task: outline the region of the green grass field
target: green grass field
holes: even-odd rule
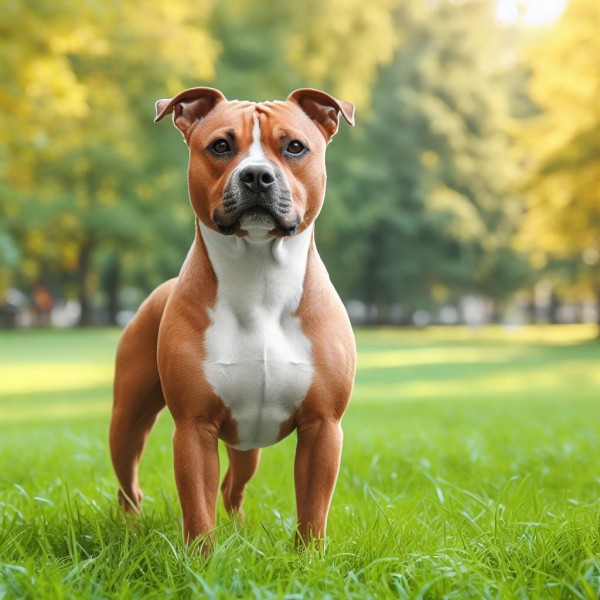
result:
[[[384,329],[358,332],[359,369],[354,397],[344,421],[345,445],[342,466],[331,510],[326,552],[298,551],[293,547],[294,511],[292,476],[294,436],[263,452],[262,467],[248,489],[245,525],[229,521],[220,507],[216,550],[207,560],[188,551],[181,540],[179,511],[171,465],[171,418],[164,413],[150,440],[140,476],[146,496],[141,517],[127,520],[116,508],[116,483],[108,458],[107,439],[113,356],[119,333],[115,330],[0,332],[0,598],[514,598],[599,598],[600,587],[600,348],[590,327],[564,327],[510,330],[495,327],[473,333],[461,328],[420,331]]]

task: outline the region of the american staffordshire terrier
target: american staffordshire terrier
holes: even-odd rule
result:
[[[246,485],[256,471],[262,447],[272,445],[296,430],[295,481],[299,541],[323,540],[329,508],[339,468],[342,445],[341,419],[350,399],[355,375],[356,348],[348,316],[315,247],[314,222],[322,207],[326,185],[325,148],[337,130],[340,115],[353,126],[354,105],[313,89],[298,89],[284,101],[262,102],[228,101],[220,91],[200,86],[156,102],[156,122],[171,113],[189,148],[189,193],[195,216],[195,238],[178,277],[162,284],[152,293],[123,332],[117,351],[110,443],[111,456],[120,485],[119,498],[124,510],[137,513],[142,499],[137,470],[149,434],[161,409],[167,405],[174,419],[174,467],[186,542],[211,534],[216,524],[216,504],[219,486],[218,439],[225,442],[230,463],[221,486],[225,507],[231,515],[241,515]]]

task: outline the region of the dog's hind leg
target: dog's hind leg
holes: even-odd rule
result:
[[[143,496],[138,479],[138,468],[147,439],[159,413],[165,406],[156,360],[158,331],[165,304],[175,280],[171,280],[158,287],[144,303],[122,334],[117,353],[114,387],[114,397],[109,439],[111,458],[119,483],[119,502],[126,512],[138,512]]]
[[[243,519],[242,505],[244,500],[246,484],[256,472],[260,458],[260,449],[253,449],[245,451],[240,451],[227,446],[227,450],[229,459],[229,466],[221,486],[224,504],[228,513],[233,516],[238,516]]]
[[[128,512],[138,512],[143,496],[138,479],[138,467],[150,432],[160,411],[165,405],[160,387],[143,396],[138,390],[128,392],[126,398],[120,397],[116,394],[110,429],[110,447],[113,466],[119,482],[119,501],[124,510]]]

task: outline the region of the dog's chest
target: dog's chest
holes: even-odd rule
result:
[[[207,248],[217,279],[217,297],[215,305],[209,312],[211,323],[205,334],[205,376],[236,422],[238,443],[235,447],[241,450],[268,446],[278,441],[281,425],[291,417],[306,395],[311,383],[313,372],[311,343],[302,330],[299,316],[295,316],[302,293],[309,239],[296,239],[259,245],[237,239],[224,238],[232,247],[215,247],[222,239],[214,239],[208,234]],[[290,247],[276,249],[272,244],[283,244]]]

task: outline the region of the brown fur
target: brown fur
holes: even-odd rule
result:
[[[239,451],[229,447],[237,443],[237,424],[207,381],[203,369],[205,332],[210,324],[208,309],[214,306],[218,284],[197,224],[195,240],[177,279],[168,281],[153,292],[124,331],[118,348],[110,438],[111,455],[120,486],[120,500],[125,510],[137,512],[142,498],[137,473],[145,442],[160,410],[167,404],[175,422],[174,445],[175,477],[182,510],[184,537],[188,541],[211,533],[215,526],[219,473],[218,439],[228,444],[229,468],[221,486],[225,506],[229,513],[241,515],[246,484],[258,467],[260,450]],[[291,188],[295,209],[303,218],[298,233],[310,225],[320,212],[326,178],[324,164],[325,146],[334,132],[331,100],[348,120],[352,118],[348,102],[341,106],[324,93],[311,90],[294,92],[287,102],[269,102],[258,105],[245,102],[227,102],[217,91],[198,87],[197,91],[186,91],[186,105],[177,105],[176,98],[157,102],[160,118],[171,111],[190,148],[189,187],[194,213],[206,226],[217,229],[211,215],[221,202],[222,191],[237,161],[221,162],[206,152],[206,144],[228,129],[235,129],[237,143],[242,150],[251,144],[253,115],[258,112],[262,131],[271,132],[261,140],[267,156],[282,167]],[[330,281],[312,239],[309,251],[303,293],[297,313],[304,333],[312,342],[314,377],[308,392],[298,411],[280,427],[280,440],[297,428],[298,440],[295,464],[295,477],[299,536],[304,542],[325,537],[327,515],[339,468],[342,443],[341,420],[352,391],[356,358],[353,334],[346,312]],[[306,160],[284,162],[281,157],[281,142],[290,137],[310,144],[311,151]],[[310,114],[301,110],[300,105],[310,106]],[[326,104],[319,113],[319,101]]]

